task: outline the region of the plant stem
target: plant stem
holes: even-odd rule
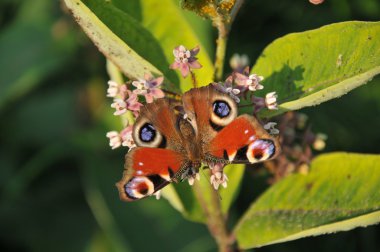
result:
[[[223,77],[223,72],[227,42],[229,32],[232,24],[239,10],[244,2],[244,0],[236,0],[235,4],[230,13],[229,18],[226,18],[222,13],[218,13],[218,14],[213,20],[213,25],[217,28],[218,32],[218,37],[216,43],[216,54],[214,66],[215,69],[214,78],[215,81],[221,81]]]
[[[190,70],[191,79],[192,79],[193,88],[197,88],[198,86],[198,84],[196,76],[194,72]]]
[[[235,4],[231,11],[230,18],[230,25],[231,25],[235,18],[237,14],[244,2],[244,0],[236,0]]]
[[[226,217],[223,213],[221,208],[219,195],[215,189],[210,185],[209,189],[211,194],[210,193],[211,198],[207,200],[205,198],[205,194],[204,189],[206,188],[201,188],[199,183],[197,181],[194,185],[196,196],[206,216],[207,226],[211,234],[214,238],[218,246],[220,252],[227,252],[232,251],[234,240],[230,238],[232,237],[229,233],[226,226]]]
[[[223,76],[223,72],[225,56],[227,42],[228,34],[228,30],[224,20],[221,16],[222,15],[218,15],[213,21],[214,24],[218,30],[218,37],[216,43],[216,54],[214,66],[215,67],[214,80],[218,81],[222,80]]]

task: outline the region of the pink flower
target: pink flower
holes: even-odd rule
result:
[[[136,147],[132,137],[133,125],[129,125],[120,132],[120,133],[116,131],[111,131],[106,134],[106,137],[109,138],[109,145],[113,148],[111,149],[115,149],[121,146],[125,146],[131,149],[131,148]]]
[[[127,100],[119,99],[121,98],[115,99],[114,98],[114,102],[111,105],[111,107],[116,109],[116,112],[115,110],[114,115],[118,116],[123,114],[127,112],[127,110],[133,111],[135,114],[136,115],[135,111],[136,112],[138,112],[143,105],[142,104],[138,102],[138,98],[137,95],[128,90],[129,96]]]
[[[173,50],[173,53],[175,57],[175,62],[169,66],[172,69],[179,69],[183,77],[186,78],[189,73],[191,68],[194,69],[198,69],[202,67],[202,65],[198,62],[196,57],[195,57],[199,52],[200,48],[197,46],[191,50],[187,50],[183,45],[180,45]]]
[[[121,139],[118,132],[116,131],[111,131],[106,134],[107,139],[108,137],[109,139],[109,144],[113,150],[114,149],[115,149],[121,146]]]
[[[309,2],[315,5],[321,4],[325,1],[323,0],[309,0]]]
[[[247,90],[248,88],[251,92],[252,91],[260,90],[264,88],[260,83],[264,78],[261,76],[256,75],[258,74],[252,74],[248,76],[248,74],[244,74],[236,72],[235,75],[235,83],[239,86],[240,86],[243,91]]]
[[[113,103],[111,105],[112,108],[115,108],[116,112],[115,110],[114,114],[116,116],[124,114],[127,110],[127,106],[126,102],[122,99],[115,99]]]
[[[232,98],[238,103],[240,102],[240,100],[237,95],[241,94],[240,93],[240,90],[236,88],[233,87],[232,82],[233,77],[231,76],[229,76],[225,81],[224,83],[221,82],[217,83],[213,83],[216,89],[222,92],[227,94]]]
[[[129,125],[120,132],[120,137],[122,141],[121,145],[130,148],[130,149],[136,147],[136,143],[135,145],[132,135],[133,127],[133,125]]]
[[[139,111],[143,104],[141,104],[138,100],[137,94],[133,93],[130,90],[129,92],[129,97],[126,101],[127,109],[133,111]]]
[[[156,99],[161,98],[165,96],[164,92],[159,88],[163,81],[164,77],[160,77],[153,79],[152,75],[146,74],[145,73],[144,78],[145,79],[140,79],[137,81],[133,81],[131,84],[137,88],[133,91],[134,94],[139,95],[143,95],[145,98],[147,103],[152,103],[155,97]]]

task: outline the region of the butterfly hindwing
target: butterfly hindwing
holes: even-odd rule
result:
[[[116,185],[119,191],[120,197],[122,200],[129,201],[137,200],[153,194],[174,180],[181,172],[181,170],[184,166],[182,155],[172,150],[159,148],[138,147],[134,148],[126,155],[125,170],[122,178]]]
[[[233,163],[255,163],[265,161],[276,156],[280,149],[278,140],[266,132],[259,123],[253,116],[245,115],[241,115],[222,129],[217,134],[208,145],[205,150],[206,155],[219,159],[227,160]]]

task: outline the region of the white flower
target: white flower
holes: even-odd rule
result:
[[[107,139],[108,137],[109,139],[109,145],[113,148],[111,149],[115,149],[121,146],[121,138],[118,132],[116,131],[111,131],[106,134]]]
[[[264,88],[260,83],[264,78],[263,76],[259,76],[256,74],[251,74],[250,76],[249,74],[249,79],[247,81],[248,89],[252,91],[260,90]]]
[[[116,109],[116,112],[115,110],[114,115],[116,115],[116,116],[124,114],[127,110],[127,104],[124,100],[120,99],[115,99],[113,103],[112,102],[111,107]]]
[[[224,175],[223,169],[225,165],[226,164],[220,163],[217,163],[213,164],[209,164],[212,174],[210,178],[210,182],[216,191],[218,189],[221,184],[225,189],[227,187],[227,183],[228,179],[226,175],[225,173]]]
[[[327,135],[326,135],[322,133],[318,133],[316,136],[315,140],[313,144],[313,148],[316,150],[320,151],[324,149],[326,145]]]
[[[157,198],[155,199],[159,200],[161,197],[161,190],[156,191],[153,195]]]
[[[277,106],[277,97],[278,97],[276,93],[277,92],[269,92],[271,93],[267,93],[265,99],[265,104],[268,109],[272,110],[276,110],[278,109]]]
[[[254,91],[263,89],[264,87],[260,83],[264,78],[263,76],[259,76],[256,74],[252,74],[248,76],[248,73],[234,73],[235,77],[235,83],[244,91],[247,89],[251,90],[249,91]]]
[[[147,93],[146,92],[145,87],[145,85],[147,81],[143,79],[139,79],[137,80],[132,82],[132,85],[136,87],[138,89],[134,91],[134,93],[143,94]]]
[[[236,53],[230,58],[230,62],[229,62],[232,69],[238,71],[242,71],[245,67],[249,65],[249,59],[247,55],[245,54],[240,55]]]
[[[136,145],[133,139],[132,134],[133,129],[133,125],[129,125],[120,132],[120,136],[122,141],[122,146],[125,146],[131,149],[132,148],[136,147]]]
[[[110,80],[109,82],[108,80],[108,84],[109,86],[107,90],[107,97],[114,97],[118,94],[119,90],[119,84],[114,81]]]
[[[225,189],[227,187],[227,183],[228,179],[226,175],[227,174],[225,174],[221,172],[216,172],[215,174],[211,175],[210,180],[210,181],[213,186],[215,190],[219,190],[218,189],[221,184]]]
[[[268,122],[268,123],[264,125],[264,129],[268,131],[269,129],[269,133],[272,135],[276,135],[279,134],[279,130],[274,127],[278,124],[274,122]]]
[[[195,181],[195,179],[199,181],[200,181],[200,177],[199,173],[196,173],[193,175],[188,176],[188,182],[191,187],[194,183]]]

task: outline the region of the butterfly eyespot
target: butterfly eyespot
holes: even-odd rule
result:
[[[213,112],[218,116],[221,118],[225,118],[226,117],[230,114],[231,110],[231,108],[228,104],[227,102],[216,100],[213,104]]]
[[[233,100],[226,97],[218,97],[212,104],[211,108],[211,112],[210,123],[213,128],[217,130],[218,128],[220,129],[225,126],[232,122],[237,116],[237,108],[236,104]]]
[[[145,121],[140,121],[135,123],[133,131],[133,138],[137,146],[154,147],[165,147],[166,141],[165,137],[148,121],[144,120]]]
[[[139,199],[152,194],[154,193],[154,185],[152,181],[148,178],[143,176],[139,177],[136,177],[132,178],[129,182],[125,184],[124,188],[126,196],[131,200],[134,200]]]
[[[157,132],[155,128],[151,124],[147,123],[140,128],[139,137],[141,141],[146,142],[152,142],[156,136],[156,132]]]
[[[272,140],[264,139],[260,139],[255,141],[248,146],[247,153],[247,157],[250,162],[251,163],[255,163],[265,161],[269,159],[274,156],[275,152],[276,152],[274,143]]]

